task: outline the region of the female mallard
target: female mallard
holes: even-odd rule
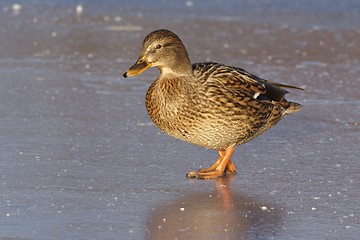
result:
[[[146,108],[151,119],[162,131],[176,138],[208,148],[218,150],[220,155],[214,165],[206,169],[201,169],[197,172],[189,172],[186,177],[203,179],[221,177],[225,172],[236,173],[235,166],[230,159],[235,147],[240,144],[246,143],[276,124],[279,120],[291,113],[299,111],[301,107],[299,103],[288,102],[284,97],[287,91],[282,88],[300,88],[273,82],[260,78],[240,68],[228,66],[213,62],[197,63],[191,65],[187,52],[182,42],[177,35],[168,30],[161,29],[154,31],[147,35],[142,44],[140,56],[136,63],[122,76],[126,77],[138,75],[150,67],[157,67],[160,71],[160,75],[152,84],[146,93]]]

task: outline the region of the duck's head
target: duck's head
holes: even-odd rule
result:
[[[125,78],[129,76],[135,76],[141,73],[145,70],[150,67],[157,67],[163,75],[170,74],[191,74],[192,70],[189,58],[186,50],[182,42],[178,36],[169,30],[161,29],[152,32],[147,35],[142,44],[140,55],[138,59],[134,65],[130,67],[128,71],[123,74]]]

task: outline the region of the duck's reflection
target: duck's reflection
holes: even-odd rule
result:
[[[256,200],[244,195],[232,193],[230,186],[231,178],[228,177],[216,180],[216,191],[209,193],[202,193],[186,195],[168,204],[156,206],[152,212],[147,225],[149,239],[250,239],[269,239],[277,236],[281,228],[281,216],[279,207],[262,201]]]

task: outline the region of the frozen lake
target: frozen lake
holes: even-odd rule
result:
[[[0,239],[301,239],[358,239],[360,232],[360,167],[359,163],[360,123],[360,1],[303,1],[299,2],[277,1],[276,6],[269,1],[231,1],[221,4],[216,1],[207,1],[206,5],[197,1],[179,1],[175,4],[160,0],[149,4],[144,1],[82,1],[81,5],[67,1],[24,1],[0,3],[0,217]],[[303,104],[303,110],[284,119],[271,130],[254,140],[237,148],[232,158],[238,170],[237,176],[215,180],[194,180],[185,178],[186,172],[211,165],[217,159],[217,152],[201,148],[172,138],[160,132],[148,117],[144,104],[145,91],[158,74],[156,69],[148,70],[138,77],[123,79],[122,74],[138,57],[141,42],[148,32],[159,28],[167,28],[177,33],[184,43],[193,62],[214,61],[242,67],[261,77],[284,83],[305,87],[305,91],[291,91],[287,98]]]

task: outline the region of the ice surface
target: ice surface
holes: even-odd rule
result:
[[[20,8],[8,3],[0,3],[0,40],[1,44],[0,53],[0,239],[151,239],[168,238],[189,239],[189,235],[206,236],[210,239],[358,239],[360,232],[359,208],[360,190],[359,144],[360,140],[360,54],[359,5],[357,1],[305,1],[298,3],[263,1],[227,1],[220,5],[218,1],[209,1],[205,8],[196,1],[152,1],[151,5],[144,1],[84,1],[79,5],[70,1],[18,1]],[[157,69],[150,69],[137,77],[125,80],[120,76],[137,59],[143,37],[150,31],[160,27],[170,29],[179,34],[187,48],[192,62],[208,60],[239,66],[262,77],[288,84],[306,87],[305,91],[291,91],[287,99],[303,103],[303,110],[285,119],[267,133],[236,149],[233,159],[239,172],[235,177],[209,181],[188,180],[184,177],[186,172],[211,165],[216,159],[217,153],[176,140],[163,134],[151,123],[144,106],[144,93],[158,74]],[[78,6],[82,6],[81,17],[77,13]]]

